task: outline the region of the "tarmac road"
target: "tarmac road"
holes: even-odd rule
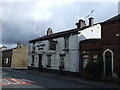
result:
[[[2,87],[3,88],[100,88],[100,87],[92,85],[89,85],[81,83],[74,82],[66,80],[56,78],[52,77],[49,77],[38,74],[30,73],[20,70],[14,70],[10,68],[2,68],[2,78],[0,78],[0,84]],[[40,73],[39,71],[38,73]]]

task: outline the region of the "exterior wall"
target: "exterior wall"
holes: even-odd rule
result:
[[[11,68],[25,69],[29,68],[28,67],[28,46],[22,46],[24,47],[14,49],[12,52],[12,59]]]
[[[102,57],[103,55],[104,67],[104,76],[105,74],[105,61],[106,59],[105,54],[107,51],[111,51],[110,52],[112,56],[111,55],[111,59],[112,65],[111,63],[112,67],[112,71],[111,69],[112,73],[112,77],[118,77],[116,76],[120,75],[120,57],[119,59],[120,55],[120,28],[119,30],[120,26],[120,21],[117,21],[117,20],[113,22],[102,23],[101,26],[102,33],[101,34],[102,36],[100,41],[95,41],[95,43],[92,42],[94,41],[87,40],[89,41],[84,41],[80,42],[80,52],[85,51],[85,50],[90,52],[91,50],[95,51],[93,50],[100,50],[100,53]],[[91,53],[89,55],[91,58]],[[90,61],[90,58],[89,59]]]
[[[80,65],[81,69],[80,67],[81,72],[80,70],[81,73],[85,72],[86,73],[85,67],[84,69],[83,67],[83,55],[88,55],[88,62],[91,61],[95,62],[93,61],[97,62],[101,57],[100,53],[101,55],[101,48],[102,50],[101,44],[101,40],[100,39],[98,40],[92,39],[94,40],[89,40],[81,41],[80,44],[80,49],[81,47],[80,52],[81,60]],[[95,59],[94,60],[93,55],[97,55],[97,58]]]
[[[47,40],[39,41],[35,42],[35,53],[31,53],[33,52],[33,43],[30,43],[29,46],[29,61],[28,66],[33,67],[35,67],[39,68],[39,54],[42,54],[42,62],[43,68],[56,70],[60,70],[60,55],[63,54],[65,55],[64,60],[64,71],[77,72],[79,72],[79,41],[84,39],[93,38],[101,38],[101,28],[99,24],[97,25],[96,25],[90,28],[88,28],[79,32],[81,33],[78,35],[73,35],[71,34],[69,38],[69,50],[67,51],[62,50],[65,49],[64,44],[64,39],[63,37],[55,38],[52,40],[57,41],[56,48],[56,50],[50,50],[49,47],[49,41]],[[48,63],[48,59],[47,55],[49,55],[49,54],[53,55],[51,57],[51,67],[47,67]],[[32,55],[35,55],[35,59],[34,64],[33,66],[31,65],[32,61]],[[43,50],[38,50],[38,45],[44,45],[42,46]],[[93,36],[91,35],[96,34]],[[81,37],[83,36],[84,38]]]
[[[79,37],[79,41],[80,41],[88,39],[97,39],[95,38],[100,39],[101,37],[101,25],[99,24],[92,26],[84,30],[80,31],[78,32],[80,32]]]
[[[120,41],[120,29],[119,31],[120,26],[120,22],[114,22],[116,23],[112,23],[108,24],[110,23],[106,24],[108,23],[102,25],[102,41],[105,45],[106,44],[109,43],[107,44],[112,43],[119,43]],[[119,36],[115,36],[118,34],[119,34]]]
[[[12,55],[12,50],[4,50],[6,51],[2,51],[2,66],[4,66],[11,67],[11,63]],[[7,63],[6,64],[6,59],[9,58],[10,58],[9,62]]]
[[[58,70],[59,70],[60,62],[60,56],[58,55],[62,54],[66,54],[65,58],[64,59],[65,69],[63,70],[67,71],[78,72],[78,65],[79,61],[77,60],[79,60],[78,55],[77,40],[76,40],[78,36],[76,35],[77,36],[72,37],[74,36],[70,36],[69,48],[70,48],[69,52],[65,51],[63,51],[64,47],[64,38],[57,38],[53,40],[58,41],[57,45],[56,46],[56,50],[49,50],[49,41],[45,40],[47,41],[41,41],[42,44],[45,44],[45,47],[43,51],[39,51],[37,47],[37,45],[39,45],[37,41],[35,45],[36,46],[36,50],[34,50],[38,53],[36,54],[35,55],[35,65],[33,66],[31,66],[32,59],[32,55],[33,54],[29,55],[29,66],[34,67],[38,67],[39,59],[38,54],[42,54],[42,62],[43,68],[51,69]],[[49,68],[48,66],[47,68],[48,60],[47,56],[48,54],[52,54],[51,61],[51,67]],[[30,46],[31,50],[29,51],[32,51],[32,44],[30,44],[31,48]]]
[[[117,73],[120,73],[120,57],[119,59],[120,55],[120,21],[118,22],[106,23],[102,25],[102,41],[103,47],[102,51],[104,52],[105,50],[110,49],[113,53],[113,76],[116,76]]]
[[[0,47],[0,66],[2,66],[2,51],[6,50],[8,48],[4,47]]]
[[[81,51],[86,50],[93,50],[97,49],[97,50],[101,49],[101,41],[100,40],[88,41],[90,40],[86,41],[81,41],[80,44]]]

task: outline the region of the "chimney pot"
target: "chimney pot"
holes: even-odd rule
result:
[[[78,23],[76,23],[77,27],[77,28],[81,28],[85,26],[86,26],[86,24],[84,20],[80,19]]]
[[[51,28],[48,28],[47,33],[47,35],[53,34],[53,32]]]
[[[17,44],[17,48],[18,48],[22,47],[22,42],[20,41],[19,40]]]
[[[90,17],[89,20],[89,26],[93,26],[94,24],[94,18]]]

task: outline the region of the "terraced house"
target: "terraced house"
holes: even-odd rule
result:
[[[50,28],[48,28],[47,35],[29,41],[29,60],[28,64],[29,68],[36,68],[41,70],[42,69],[57,71],[61,70],[67,72],[79,72],[79,64],[81,61],[79,57],[80,57],[79,47],[79,43],[80,41],[92,38],[96,38],[100,39],[101,37],[101,25],[99,24],[94,24],[94,18],[89,18],[89,25],[87,25],[86,26],[85,21],[81,20],[77,23],[76,22],[77,28],[69,30],[63,31],[64,32],[53,33],[52,29]]]
[[[2,66],[2,51],[6,50],[8,48],[4,46],[3,46],[1,47],[0,48],[0,66]]]
[[[2,66],[5,67],[9,67],[17,69],[27,69],[28,67],[28,46],[23,46],[21,41],[20,40],[17,44],[17,47],[15,48],[4,50],[2,53]]]
[[[81,64],[81,70],[84,70],[85,69],[84,66],[85,61],[86,63],[86,64],[91,61],[94,62],[99,62],[97,61],[102,60],[103,62],[103,76],[106,77],[117,77],[119,76],[120,78],[120,14],[117,15],[101,23],[101,39],[93,39],[85,40],[80,42],[81,44],[80,43],[81,61],[82,59],[80,66]]]

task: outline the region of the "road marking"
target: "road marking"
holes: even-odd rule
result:
[[[4,86],[13,85],[27,85],[35,83],[33,82],[35,81],[31,81],[26,79],[20,79],[12,78],[8,78],[6,79],[0,79],[0,86]]]

